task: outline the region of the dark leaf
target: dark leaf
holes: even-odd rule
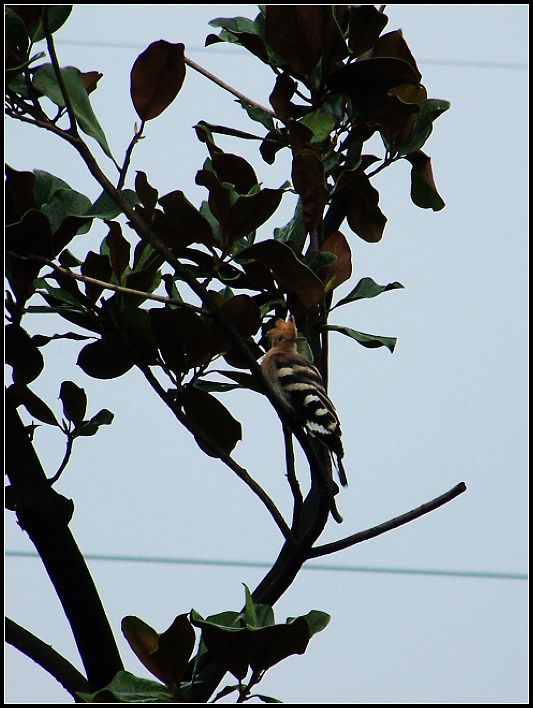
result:
[[[322,36],[321,32],[323,7],[319,5],[266,5],[265,10],[265,37],[268,44],[280,58],[290,66],[297,73],[308,77],[317,65],[322,53]]]
[[[292,179],[294,186],[302,201],[304,222],[308,231],[312,231],[321,220],[325,204],[329,195],[325,180],[324,166],[320,157],[312,149],[302,149],[294,155],[292,166]]]
[[[260,27],[257,22],[244,17],[235,17],[231,18],[215,18],[209,22],[210,26],[224,28],[219,37],[210,34],[206,39],[206,46],[222,41],[239,44],[266,63],[268,62],[269,58],[268,52],[262,37],[262,33]]]
[[[384,346],[388,348],[393,354],[397,339],[395,338],[372,335],[357,331],[347,327],[332,325],[326,325],[324,328],[330,331],[336,331],[348,336],[367,348],[376,348]]]
[[[76,341],[82,341],[87,340],[93,338],[88,336],[82,335],[72,332],[61,334],[56,334],[49,336],[40,335],[36,335],[32,336],[32,340],[36,346],[40,347],[44,346],[53,340],[62,339],[70,339]]]
[[[387,91],[392,88],[401,84],[419,84],[417,71],[407,61],[390,57],[379,57],[377,58],[365,59],[346,65],[330,74],[327,80],[328,85],[334,92],[356,95],[371,92]]]
[[[372,57],[393,57],[404,60],[412,66],[418,77],[418,82],[420,82],[422,77],[415,60],[404,38],[401,30],[394,30],[382,36],[373,44],[372,53]]]
[[[182,86],[185,76],[184,46],[182,43],[172,44],[162,39],[153,43],[142,53],[138,56],[131,70],[131,80],[130,91],[133,104],[138,115],[144,121],[150,120],[160,115],[176,97]]]
[[[219,401],[208,393],[193,387],[188,387],[183,397],[183,405],[185,414],[197,432],[194,433],[197,444],[208,456],[217,457],[231,454],[238,441],[242,439],[242,430],[241,425]]]
[[[176,248],[182,248],[192,243],[202,243],[206,245],[211,245],[213,241],[213,236],[210,224],[188,200],[181,190],[176,190],[160,198],[159,201],[169,222],[173,236],[172,240],[167,239],[167,245],[174,244]]]
[[[134,363],[129,353],[108,341],[102,339],[87,345],[82,349],[78,356],[77,363],[85,373],[94,378],[101,379],[108,379],[120,377],[132,368]]]
[[[109,282],[111,275],[111,267],[108,256],[89,251],[81,267],[81,271],[83,275],[105,282]],[[85,290],[87,298],[93,303],[95,303],[105,287],[91,283],[85,283]]]
[[[174,691],[158,682],[135,676],[125,671],[119,671],[108,685],[94,693],[77,692],[81,699],[87,703],[176,703],[176,698]]]
[[[106,241],[109,252],[109,259],[111,264],[111,268],[118,282],[120,283],[122,275],[129,264],[131,247],[129,242],[123,237],[121,227],[118,222],[108,222],[109,230]]]
[[[342,173],[338,181],[334,198],[338,202],[343,203],[350,228],[359,236],[369,242],[378,242],[382,237],[385,226],[387,220],[379,208],[379,193],[371,184],[369,179],[361,170],[355,172],[349,171]]]
[[[106,409],[102,409],[94,416],[90,419],[82,422],[77,429],[77,435],[86,437],[96,434],[101,426],[111,424],[114,418],[114,414],[110,411]]]
[[[406,155],[420,150],[423,146],[431,134],[433,127],[433,122],[443,113],[451,107],[448,101],[436,99],[427,99],[422,102],[418,116],[412,127],[412,132],[408,140],[398,148],[399,154]]]
[[[194,367],[209,361],[212,346],[212,342],[206,326],[200,315],[188,309],[167,307],[149,309],[149,317],[154,338],[163,358],[169,367],[176,373],[185,372]]]
[[[279,205],[284,191],[280,189],[270,189],[266,188],[254,194],[250,195],[241,195],[237,200],[229,209],[224,225],[224,233],[225,239],[233,243],[252,232],[265,222],[275,212]]]
[[[104,191],[98,198],[82,216],[93,218],[98,218],[104,220],[111,220],[117,217],[122,211],[108,193]],[[130,189],[123,189],[121,194],[131,207],[139,203],[137,193]]]
[[[23,405],[32,417],[44,423],[55,426],[59,425],[54,414],[45,402],[34,393],[25,385],[21,383],[14,383],[6,390],[6,395],[10,397],[15,406]]]
[[[48,15],[48,20],[50,32],[53,34],[64,24],[70,15],[73,5],[54,5],[47,7]],[[31,32],[33,41],[36,42],[44,39],[45,35],[41,17],[41,6],[34,6],[35,10],[39,10],[39,17],[37,22],[32,24]]]
[[[239,262],[246,260],[256,260],[269,268],[277,281],[289,291],[295,293],[307,308],[319,302],[324,293],[322,281],[301,261],[297,257],[290,247],[278,241],[272,239],[258,243],[246,249],[239,254]]]
[[[438,211],[444,208],[445,203],[438,193],[434,180],[431,164],[431,158],[420,150],[405,157],[412,164],[411,175],[411,198],[414,204],[422,208],[429,208],[434,211]]]
[[[137,171],[135,181],[135,190],[141,202],[149,214],[152,214],[155,209],[159,195],[157,190],[149,184],[146,174],[141,171]]]
[[[31,209],[36,209],[37,205],[35,201],[34,192],[36,179],[34,173],[26,171],[17,171],[6,164],[5,171],[5,221],[6,225],[15,223],[21,220],[24,214]]]
[[[84,389],[79,387],[71,381],[65,381],[61,384],[59,396],[63,405],[63,410],[66,418],[73,423],[76,428],[82,423],[85,415],[87,404],[87,397]]]
[[[258,180],[252,166],[242,157],[229,153],[218,152],[212,156],[212,165],[221,182],[227,182],[233,184],[237,192],[244,195],[257,185]]]
[[[289,118],[293,117],[293,108],[291,100],[297,88],[297,83],[291,78],[289,74],[285,72],[277,76],[274,88],[269,98],[269,100],[276,114],[284,123],[288,123]]]
[[[387,24],[388,20],[387,16],[372,5],[349,6],[348,45],[351,52],[357,57],[369,50],[374,46],[381,32]]]
[[[26,331],[20,326],[16,324],[7,324],[5,331],[5,362],[13,368],[13,382],[18,383],[27,384],[36,379],[44,368],[44,360],[41,353]]]

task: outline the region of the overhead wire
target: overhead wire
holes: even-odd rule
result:
[[[520,573],[493,571],[454,570],[444,569],[361,566],[341,564],[313,563],[303,565],[303,570],[360,573],[373,573],[415,575],[481,579],[514,580],[527,580],[529,576],[525,573]],[[122,562],[178,565],[185,565],[268,569],[272,564],[265,561],[257,561],[226,559],[210,559],[194,557],[173,557],[88,553],[83,556],[88,561]],[[39,558],[38,554],[33,551],[22,551],[6,550],[5,557],[22,558]]]

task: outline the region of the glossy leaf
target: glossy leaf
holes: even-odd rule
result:
[[[337,123],[335,117],[320,110],[316,110],[305,115],[300,122],[312,131],[313,137],[312,135],[311,143],[319,143],[323,142],[329,138],[331,132]]]
[[[77,121],[82,131],[97,141],[106,155],[113,158],[104,133],[92,109],[85,85],[80,71],[72,66],[60,70]],[[61,107],[65,106],[64,98],[52,65],[44,64],[35,71],[34,80],[36,88],[44,93],[52,102]]]
[[[119,671],[108,685],[94,693],[78,692],[78,694],[83,701],[89,703],[176,703],[176,696],[172,690],[158,682],[135,676],[127,671]]]
[[[270,189],[266,188],[254,194],[248,195],[241,195],[233,205],[229,208],[226,220],[224,224],[224,230],[225,238],[234,243],[241,238],[251,233],[271,217],[280,204],[283,194],[283,190],[279,189]]]
[[[104,191],[82,216],[93,218],[98,218],[104,220],[111,220],[117,217],[122,211],[111,197]],[[136,193],[130,189],[123,189],[121,194],[131,207],[139,203],[139,199]]]
[[[351,51],[355,56],[359,56],[372,48],[376,42],[381,32],[386,25],[388,20],[387,16],[372,5],[349,6],[348,25],[348,45]]]
[[[106,409],[101,409],[96,415],[87,420],[82,422],[75,433],[80,436],[91,436],[97,433],[101,426],[111,424],[114,418],[114,414],[110,411]]]
[[[52,5],[47,8],[48,14],[48,21],[50,32],[52,35],[64,24],[70,15],[73,5]],[[37,42],[44,39],[45,35],[42,21],[39,16],[39,20],[31,29],[32,41]],[[35,7],[41,9],[38,5]]]
[[[393,354],[397,339],[395,338],[367,334],[347,327],[334,325],[326,325],[325,328],[330,331],[334,331],[339,332],[353,339],[363,346],[371,348],[387,347]]]
[[[173,101],[181,89],[185,76],[184,45],[180,43],[174,44],[162,40],[151,43],[148,48],[138,56],[131,70],[130,92],[133,104],[138,115],[143,121],[154,119],[162,113]]]
[[[317,65],[322,53],[322,35],[321,30],[323,7],[319,5],[266,5],[265,10],[265,37],[268,44],[282,60],[286,63],[297,73],[306,76],[310,75]]]

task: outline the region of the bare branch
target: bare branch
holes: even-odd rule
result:
[[[6,642],[30,658],[57,680],[74,699],[77,704],[83,702],[76,693],[80,691],[86,692],[90,691],[90,687],[85,677],[69,662],[52,647],[12,620],[6,617],[5,624],[5,634]]]
[[[277,118],[276,114],[270,109],[249,98],[224,82],[219,78],[192,60],[185,56],[185,63],[193,69],[236,97],[242,102],[259,109],[263,111],[272,117]]]
[[[465,483],[461,482],[447,492],[436,498],[410,511],[383,523],[334,542],[315,547],[310,550],[308,554],[308,558],[314,558],[319,557],[333,553],[378,536],[412,521],[436,509],[445,504],[464,492],[467,488]]]

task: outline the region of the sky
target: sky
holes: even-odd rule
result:
[[[447,207],[439,213],[420,210],[409,201],[409,166],[397,163],[374,179],[388,223],[382,242],[370,245],[352,236],[354,277],[338,291],[345,296],[361,276],[382,283],[400,281],[406,288],[334,310],[332,321],[364,332],[399,337],[395,352],[366,349],[340,335],[331,339],[330,391],[343,424],[349,487],[336,498],[345,520],[341,528],[331,521],[321,540],[331,541],[375,525],[422,504],[464,480],[469,490],[446,506],[403,527],[321,560],[339,569],[304,569],[274,609],[280,621],[318,608],[332,615],[331,624],[312,640],[305,655],[288,659],[267,672],[259,692],[293,703],[527,703],[527,583],[520,579],[476,577],[475,573],[526,574],[528,557],[527,495],[528,273],[527,224],[527,5],[389,5],[389,30],[401,28],[422,72],[430,97],[451,100],[451,109],[439,118],[425,150],[431,155],[436,183]],[[253,588],[265,574],[265,568],[199,563],[125,562],[116,557],[272,563],[283,541],[263,506],[220,462],[204,456],[135,372],[111,382],[90,379],[75,365],[79,344],[64,339],[47,345],[46,369],[32,387],[60,414],[59,383],[67,378],[88,390],[90,413],[105,407],[116,413],[113,425],[80,442],[56,489],[76,502],[71,528],[84,554],[114,556],[115,561],[88,560],[129,672],[149,676],[120,635],[120,618],[135,614],[162,632],[177,615],[194,608],[203,615],[242,607],[244,582]],[[187,55],[248,96],[266,105],[273,85],[271,71],[235,47],[203,47],[212,17],[256,16],[255,5],[93,5],[77,5],[56,37],[60,63],[105,74],[91,100],[114,154],[123,155],[137,119],[129,97],[129,74],[136,56],[152,41],[184,42]],[[191,128],[200,120],[247,129],[255,127],[230,95],[189,70],[182,90],[170,109],[147,125],[146,136],[134,152],[131,171],[144,170],[162,195],[179,188],[197,205],[206,195],[193,181],[207,154]],[[6,518],[5,613],[82,667],[66,621],[39,559],[24,556],[34,550],[9,511]],[[250,393],[227,393],[223,401],[246,426],[234,457],[263,485],[287,515],[291,496],[283,472],[281,432],[269,404]],[[5,158],[17,170],[45,169],[95,200],[100,190],[81,166],[73,150],[55,138],[11,121],[6,125]],[[6,647],[6,703],[67,703],[71,701],[57,682],[11,647]],[[272,167],[263,162],[256,147],[228,138],[220,146],[249,158],[264,186],[277,187],[287,179],[289,164],[282,152]],[[63,456],[63,440],[56,431],[39,428],[35,444],[45,469],[54,472]],[[55,332],[57,325],[34,314],[26,323],[31,331]],[[260,235],[290,219],[291,204],[286,202]],[[107,229],[96,226],[86,237],[87,248],[97,248]],[[94,153],[111,176],[112,167],[93,142]]]

